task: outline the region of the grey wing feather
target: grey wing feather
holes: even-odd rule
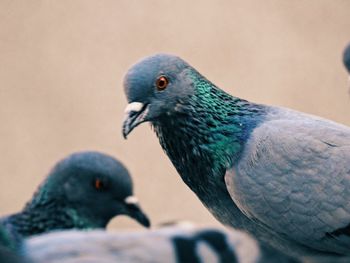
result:
[[[283,114],[276,114],[270,119],[254,130],[244,149],[242,157],[236,166],[227,171],[225,178],[228,190],[233,200],[246,215],[265,224],[275,231],[288,236],[290,238],[307,246],[311,246],[317,249],[346,253],[350,253],[350,237],[345,235],[334,237],[326,236],[339,228],[346,227],[350,222],[350,131],[348,127],[315,117],[282,109]]]

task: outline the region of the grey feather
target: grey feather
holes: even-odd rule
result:
[[[318,250],[349,254],[350,250],[348,246],[350,237],[327,237],[326,234],[348,225],[350,221],[350,169],[349,165],[350,155],[350,131],[348,127],[308,115],[276,107],[261,126],[254,130],[242,154],[240,161],[231,169],[227,171],[225,177],[231,197],[241,210],[250,218],[267,225],[275,231],[305,246],[313,247]]]

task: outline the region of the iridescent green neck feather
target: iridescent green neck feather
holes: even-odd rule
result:
[[[34,195],[31,201],[27,203],[23,210],[4,219],[3,223],[13,229],[20,235],[24,237],[44,233],[48,231],[70,229],[74,228],[77,229],[89,229],[106,227],[107,222],[101,222],[96,219],[90,220],[86,217],[82,216],[72,204],[68,204],[65,200],[61,200],[50,197],[46,190],[47,182],[45,181],[39,188]]]
[[[189,96],[178,101],[173,116],[164,116],[158,121],[153,123],[161,144],[182,177],[188,184],[192,184],[193,178],[199,178],[205,180],[211,176],[223,176],[226,169],[232,166],[239,157],[245,142],[251,131],[263,118],[265,112],[264,106],[251,103],[241,99],[231,96],[220,89],[206,79],[193,69],[189,69],[187,73],[193,81],[194,93]],[[217,180],[217,182],[223,182],[223,180]]]
[[[92,221],[80,216],[78,212],[74,209],[66,206],[62,203],[55,200],[47,200],[47,201],[30,207],[26,206],[24,210],[5,219],[4,223],[14,229],[19,234],[24,237],[43,233],[55,230],[74,229],[72,228],[81,229],[89,229],[101,227],[105,227],[103,225],[99,225]]]

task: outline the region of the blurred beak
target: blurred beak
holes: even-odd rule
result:
[[[134,196],[130,196],[126,198],[125,198],[124,202],[125,202],[127,210],[127,214],[138,222],[145,227],[149,228],[150,226],[150,221],[146,215],[142,210],[139,205],[138,199]]]
[[[142,123],[146,121],[147,113],[148,115],[149,108],[148,104],[144,104],[140,102],[133,102],[128,104],[125,110],[125,116],[122,129],[123,137],[126,139],[129,133],[137,126]]]

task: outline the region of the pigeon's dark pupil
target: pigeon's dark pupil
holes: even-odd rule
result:
[[[98,190],[100,190],[104,188],[104,184],[103,183],[100,179],[96,179],[95,182],[95,188]]]
[[[162,76],[158,78],[156,84],[157,84],[157,88],[158,90],[162,90],[166,88],[168,83],[168,79],[167,81],[166,77]]]

